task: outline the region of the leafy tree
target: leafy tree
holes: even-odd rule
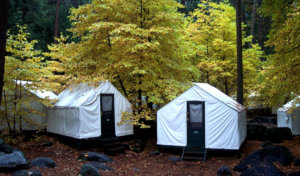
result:
[[[202,72],[200,80],[202,82],[207,82],[217,87],[229,95],[235,95],[237,88],[236,78],[237,74],[237,68],[236,57],[237,53],[236,46],[236,34],[235,9],[227,3],[219,3],[207,2],[200,5],[199,6],[192,15],[188,27],[188,31],[190,35],[189,39],[193,42],[199,69]],[[246,95],[250,93],[251,90],[256,89],[260,63],[260,58],[263,53],[258,45],[252,43],[251,48],[243,49],[244,60],[243,58],[244,76],[244,86]],[[243,46],[251,42],[251,37],[245,37],[245,32],[243,35]]]
[[[22,118],[30,113],[41,113],[36,111],[30,107],[30,101],[34,100],[41,101],[45,104],[50,105],[47,100],[43,101],[38,99],[35,97],[24,94],[25,91],[22,85],[20,80],[24,80],[33,82],[29,85],[26,85],[26,88],[33,91],[40,89],[44,86],[43,81],[43,77],[51,73],[46,71],[42,68],[45,67],[46,62],[43,62],[43,57],[40,56],[41,52],[37,50],[34,50],[34,46],[38,41],[28,41],[28,37],[29,35],[26,31],[26,27],[19,26],[19,32],[16,36],[9,33],[8,34],[6,50],[8,54],[6,57],[6,63],[5,67],[6,73],[4,79],[5,84],[4,89],[2,105],[3,105],[4,109],[1,113],[1,117],[7,122],[8,127],[10,131],[17,131],[16,121],[19,121],[20,127],[19,129],[22,130],[21,127],[22,121],[28,121],[28,119]]]
[[[299,72],[300,68],[300,29],[300,0],[279,1],[267,0],[263,2],[262,11],[264,15],[271,16],[273,22],[272,27],[267,44],[270,46],[274,47],[274,54],[270,55],[266,63],[265,64],[262,82],[263,84],[262,93],[261,93],[269,106],[281,105],[298,95],[300,95],[300,78],[299,80],[300,74]]]
[[[7,23],[8,9],[8,0],[4,0],[0,2],[0,25],[1,23],[0,30],[0,106],[1,104],[2,96],[2,92],[4,84],[4,74],[5,62],[6,38]]]
[[[189,57],[191,52],[189,42],[185,41],[184,29],[185,21],[182,14],[177,12],[178,7],[183,7],[172,0],[160,0],[156,1],[148,0],[95,0],[90,4],[83,5],[76,9],[72,9],[70,18],[74,27],[69,30],[73,33],[73,36],[79,38],[80,42],[66,43],[61,42],[66,38],[62,38],[58,45],[53,45],[49,48],[52,52],[48,54],[54,59],[58,59],[62,63],[67,63],[62,67],[65,73],[77,81],[83,82],[98,81],[104,78],[110,80],[123,91],[134,104],[138,104],[133,118],[135,118],[138,123],[140,118],[153,119],[148,115],[140,115],[149,109],[142,109],[142,96],[146,97],[148,103],[162,104],[171,99],[175,96],[179,89],[178,85],[185,83],[196,77],[196,71],[190,63]]]

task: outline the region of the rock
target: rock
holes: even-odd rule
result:
[[[155,156],[160,154],[160,151],[154,151],[150,153],[149,156]]]
[[[265,134],[267,129],[265,126],[257,124],[247,124],[247,138],[250,140],[265,140],[265,136],[262,134]]]
[[[29,170],[29,175],[32,176],[42,176],[42,174],[40,170],[35,169],[30,171]]]
[[[289,149],[283,146],[268,146],[266,147],[261,149],[254,152],[250,154],[245,158],[241,160],[239,164],[234,167],[233,170],[241,172],[242,171],[246,170],[248,167],[249,166],[255,166],[260,163],[263,162],[267,162],[271,163],[274,162],[278,162],[283,165],[286,166],[290,165],[293,160],[293,157]]]
[[[294,166],[300,166],[300,159],[298,158],[296,158],[294,162]]]
[[[18,150],[18,149],[9,145],[5,144],[2,145],[0,145],[0,152],[5,152],[3,153],[9,154],[14,153],[12,152]]]
[[[271,145],[273,145],[271,141],[264,141],[263,143],[262,141],[261,147],[273,146]]]
[[[232,174],[229,168],[225,165],[224,165],[220,167],[217,172],[217,176],[231,176]]]
[[[143,141],[141,140],[137,140],[133,142],[128,145],[128,147],[124,147],[131,151],[138,152],[136,153],[141,153],[144,149]]]
[[[37,158],[31,161],[31,166],[36,166],[42,168],[53,168],[57,165],[55,163],[52,159],[45,157],[40,157],[38,158]]]
[[[103,163],[95,162],[96,161],[92,161],[88,163],[89,165],[93,166],[98,169],[106,170],[113,171],[113,168],[112,168],[108,166]]]
[[[272,124],[276,125],[277,123],[277,117],[272,117],[260,116],[262,117],[257,117],[253,119],[249,120],[249,122],[256,123],[263,123]]]
[[[27,168],[28,166],[28,162],[24,155],[21,151],[14,151],[13,153],[9,154],[7,154],[0,156],[0,172],[12,170]]]
[[[11,175],[14,176],[30,176],[27,171],[28,170],[19,170],[15,172]]]
[[[107,156],[106,155],[94,152],[84,152],[82,153],[81,153],[78,159],[81,160],[91,161],[95,161],[103,163],[108,162],[112,162],[113,160]]]
[[[53,146],[53,142],[51,141],[45,141],[40,145],[44,147],[49,147]]]
[[[300,171],[298,171],[288,174],[288,176],[300,176]]]
[[[267,140],[276,143],[280,143],[284,140],[289,140],[293,138],[293,136],[290,129],[285,127],[283,128],[272,127],[268,127],[268,128],[260,124],[247,124],[247,138],[250,140],[258,140],[265,141]]]
[[[0,156],[2,156],[6,154],[7,153],[1,152],[0,151]]]
[[[0,141],[0,146],[4,145],[4,142],[1,138]]]
[[[170,156],[169,155],[168,160],[174,162],[180,161],[180,157],[174,156]]]
[[[255,164],[257,165],[253,165],[252,167],[248,168],[242,172],[240,176],[284,176],[286,175],[275,166],[271,163],[267,162],[259,162]]]
[[[265,138],[275,143],[280,143],[284,140],[289,140],[293,138],[293,136],[291,132],[290,128],[283,127],[281,128],[273,127],[275,128],[268,128],[265,134]]]
[[[97,168],[95,168],[95,167],[88,164],[84,164],[81,168],[80,173],[81,176],[100,176],[100,174]]]

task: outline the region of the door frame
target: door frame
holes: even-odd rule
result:
[[[102,101],[102,97],[107,96],[112,96],[112,117],[111,121],[112,119],[113,129],[113,136],[117,135],[115,133],[116,128],[115,130],[115,114],[114,99],[114,94],[112,93],[100,93],[100,116],[101,120],[100,118],[101,128],[101,137],[103,134],[103,125],[102,120],[103,120],[102,116],[103,118],[103,113],[102,108],[103,110]]]
[[[205,122],[205,101],[198,101],[195,100],[191,101],[187,101],[187,109],[186,114],[187,130],[187,146],[189,146],[188,139],[189,134],[189,130],[197,129],[199,128],[192,128],[191,125],[190,114],[189,110],[190,104],[202,104],[203,109],[202,107],[203,121],[203,130],[204,140],[203,144],[205,149],[206,140],[206,136],[205,129],[206,129]]]

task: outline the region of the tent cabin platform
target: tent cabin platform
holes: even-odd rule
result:
[[[47,135],[53,137],[57,139],[61,142],[75,149],[83,150],[84,149],[89,150],[87,149],[96,148],[102,150],[103,152],[107,154],[112,155],[116,153],[122,153],[124,152],[126,148],[124,144],[131,140],[133,137],[133,135],[124,136],[118,137],[105,138],[99,137],[88,138],[82,139],[78,139],[71,137],[61,135],[53,133],[47,132]]]

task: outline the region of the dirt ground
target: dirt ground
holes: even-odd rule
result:
[[[117,175],[126,176],[126,175],[135,176],[159,175],[178,176],[184,175],[189,176],[195,175],[200,176],[202,175],[207,176],[215,176],[218,170],[222,165],[226,165],[231,169],[243,158],[248,154],[260,148],[261,141],[246,141],[246,142],[242,149],[241,158],[237,159],[232,156],[210,156],[209,154],[206,162],[196,160],[192,161],[174,162],[168,161],[168,157],[175,154],[164,152],[156,156],[149,156],[149,153],[156,150],[155,140],[148,140],[145,150],[141,153],[136,153],[131,151],[127,151],[123,154],[119,154],[110,157],[115,161],[106,165],[113,167],[114,171],[106,171],[100,170],[101,175],[106,176],[113,176]],[[75,176],[79,174],[80,169],[83,164],[87,163],[87,161],[79,161],[77,160],[80,153],[88,150],[78,150],[62,143],[53,137],[41,136],[36,139],[16,145],[15,146],[23,151],[29,160],[35,159],[37,157],[48,157],[54,160],[57,166],[55,168],[45,169],[40,169],[43,175],[44,176]],[[295,157],[300,158],[300,135],[292,140],[287,140],[280,144],[288,147]],[[300,167],[291,166],[285,167],[279,164],[275,163],[276,166],[286,174],[299,170],[300,172]],[[40,147],[39,145],[43,141],[51,141],[55,144],[50,147]],[[88,151],[92,151],[101,152],[101,149],[94,148]],[[0,175],[6,176],[11,175],[11,173],[0,173]],[[232,170],[233,175],[235,176],[239,175],[239,173]]]

